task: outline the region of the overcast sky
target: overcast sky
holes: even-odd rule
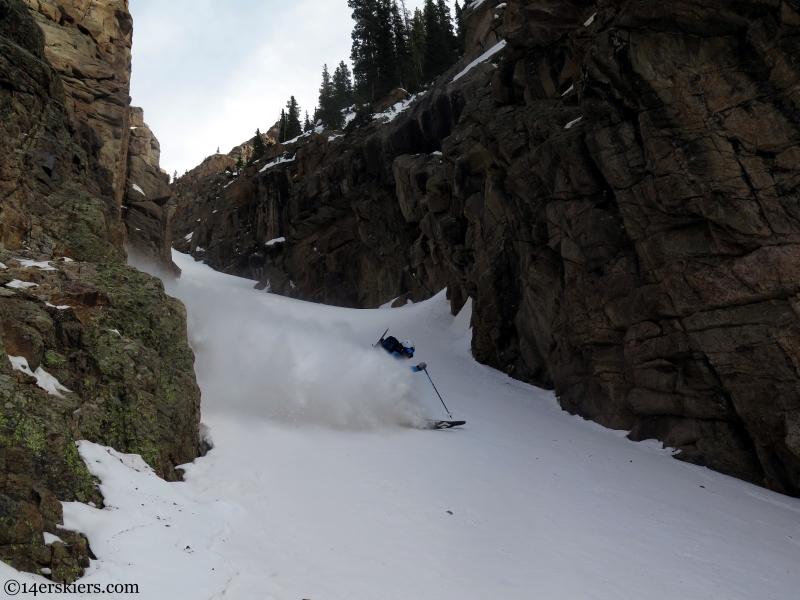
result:
[[[317,99],[322,67],[325,62],[332,68],[342,60],[349,61],[352,21],[346,0],[129,0],[134,20],[132,94],[134,105],[143,107],[146,120],[162,144],[162,165],[170,174],[191,169],[219,148],[224,153],[251,137],[258,126],[264,132],[278,120],[281,109],[291,95],[295,95],[302,109],[312,112]],[[405,0],[409,10],[422,5],[425,0]]]

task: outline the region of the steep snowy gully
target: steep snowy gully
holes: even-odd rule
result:
[[[355,311],[310,304],[253,291],[252,282],[219,274],[185,256],[174,255],[184,275],[167,289],[186,303],[203,397],[203,418],[216,447],[186,468],[185,483],[169,484],[157,478],[141,460],[82,441],[80,453],[100,482],[107,505],[103,510],[77,504],[65,505],[66,526],[87,533],[96,557],[83,583],[136,583],[146,598],[325,600],[452,599],[559,600],[790,599],[800,587],[800,502],[671,458],[655,443],[631,443],[625,437],[560,411],[553,395],[513,380],[475,362],[470,356],[469,305],[454,319],[442,294],[423,304],[388,310]],[[416,428],[425,418],[445,416],[429,383],[371,346],[386,327],[399,336],[412,338],[455,416],[469,421],[464,429],[438,432]],[[3,579],[30,583],[43,580],[1,566]]]

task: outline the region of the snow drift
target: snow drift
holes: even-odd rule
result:
[[[215,272],[202,271],[203,275],[186,274],[177,281],[166,278],[167,292],[183,300],[188,309],[190,341],[197,355],[196,371],[202,388],[204,412],[231,411],[296,424],[310,424],[346,429],[369,429],[388,426],[423,426],[421,407],[416,403],[415,383],[407,362],[398,362],[379,349],[372,348],[356,338],[351,327],[343,322],[325,324],[296,312],[284,299],[252,292],[252,282],[245,280],[242,287],[231,287],[229,283],[215,285]]]
[[[360,600],[423,598],[442,600],[552,600],[592,598],[598,600],[751,600],[794,598],[800,582],[800,501],[674,459],[656,442],[638,443],[560,410],[553,393],[531,387],[475,362],[469,354],[469,306],[454,319],[443,293],[421,304],[390,310],[349,310],[300,302],[253,290],[253,282],[219,274],[185,256],[174,255],[184,277],[167,285],[187,303],[203,393],[204,421],[212,428],[214,450],[185,468],[184,483],[166,483],[139,459],[81,441],[79,450],[107,500],[104,509],[65,504],[65,526],[85,532],[97,557],[83,582],[139,583],[141,595],[154,600],[232,598]],[[386,427],[418,412],[435,419],[443,410],[428,383],[370,346],[388,325],[396,335],[412,338],[454,414],[469,421],[462,430],[434,431]],[[25,582],[47,581],[0,564],[0,576]],[[408,383],[426,383],[415,391]],[[387,391],[401,394],[396,403]]]

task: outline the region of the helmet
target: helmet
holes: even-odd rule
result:
[[[413,356],[415,351],[415,347],[412,341],[408,340],[404,340],[402,343],[404,353],[409,357]]]

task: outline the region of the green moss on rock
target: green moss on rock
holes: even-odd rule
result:
[[[122,227],[110,217],[105,203],[89,194],[76,183],[69,183],[50,196],[45,206],[48,214],[43,215],[47,220],[51,235],[63,245],[66,252],[72,256],[75,260],[124,263],[125,257],[122,248]]]
[[[66,357],[59,353],[53,350],[48,350],[45,354],[44,361],[44,365],[52,369],[59,369],[63,368],[66,364]]]

